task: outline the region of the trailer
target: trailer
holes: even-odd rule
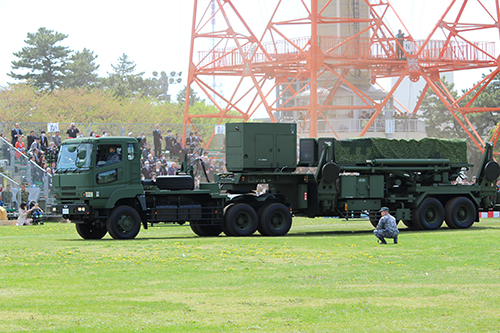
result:
[[[174,176],[161,176],[154,180],[141,180],[139,139],[125,137],[80,138],[63,141],[53,182],[57,199],[51,210],[75,223],[78,234],[84,239],[99,239],[108,233],[115,239],[131,239],[136,237],[142,224],[144,228],[157,223],[189,223],[193,232],[200,236],[216,236],[223,233],[229,236],[248,236],[257,232],[266,236],[284,236],[291,229],[293,216],[318,217],[322,216],[357,217],[367,213],[372,224],[377,226],[380,206],[387,206],[396,219],[411,228],[423,230],[434,230],[440,228],[444,221],[449,228],[468,228],[479,219],[479,212],[497,210],[500,204],[496,183],[500,173],[500,167],[493,157],[492,145],[487,143],[475,184],[464,185],[454,181],[472,166],[467,161],[465,141],[436,139],[400,140],[364,138],[340,141],[333,138],[301,139],[297,143],[297,128],[295,123],[228,123],[226,127],[226,173],[217,174],[215,182],[203,182],[195,190],[192,169],[185,161],[179,174]],[[259,195],[255,189],[264,186],[267,190]]]

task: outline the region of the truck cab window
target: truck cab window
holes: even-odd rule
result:
[[[127,146],[128,160],[130,161],[134,159],[135,155],[135,151],[134,144],[129,143]]]
[[[111,144],[113,145],[99,145],[97,149],[97,156],[96,161],[97,159],[96,167],[102,167],[122,162],[122,150],[121,145]]]

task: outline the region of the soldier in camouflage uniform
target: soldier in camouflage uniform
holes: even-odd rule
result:
[[[2,192],[2,196],[4,203],[4,204],[6,208],[10,208],[10,207],[12,203],[12,198],[13,194],[10,190],[10,185],[7,185],[5,190]]]
[[[21,184],[20,196],[20,200],[21,204],[23,202],[28,203],[29,197],[29,193],[27,189],[26,188],[26,184],[24,183]]]
[[[374,235],[379,239],[381,244],[387,244],[387,243],[384,237],[389,238],[393,238],[396,245],[398,242],[398,238],[399,232],[395,218],[389,214],[389,208],[385,207],[382,207],[379,212],[380,212],[382,216],[375,230],[374,231]]]

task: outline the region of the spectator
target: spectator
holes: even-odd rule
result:
[[[15,144],[15,148],[17,149],[15,152],[15,156],[17,159],[21,157],[25,152],[25,145],[23,141],[22,142],[23,135],[21,134],[18,138]]]
[[[154,150],[154,154],[156,158],[159,158],[161,153],[161,149],[162,141],[163,138],[160,130],[159,129],[159,124],[156,124],[154,127],[153,136]]]
[[[71,122],[70,127],[67,131],[66,134],[68,134],[68,137],[71,138],[76,138],[78,134],[79,133],[80,133],[79,129],[78,129],[73,122],[72,124]]]
[[[150,165],[148,161],[145,161],[144,163],[144,167],[142,168],[141,173],[144,179],[151,179],[151,172]]]
[[[28,202],[29,198],[29,193],[27,189],[26,188],[26,183],[22,183],[21,186],[21,190],[19,192],[20,198],[20,202],[24,202],[24,203]]]
[[[178,170],[177,166],[175,162],[172,162],[171,166],[168,169],[168,175],[176,175]]]
[[[42,149],[41,141],[41,137],[36,137],[35,139],[29,147],[29,152],[33,152],[36,148],[37,149],[39,153]]]
[[[167,174],[167,172],[163,166],[161,161],[157,161],[156,163],[156,167],[153,170],[154,173],[158,176],[168,175]]]
[[[28,149],[32,149],[30,148],[33,143],[34,141],[35,143],[36,138],[35,133],[34,131],[30,131],[29,135],[27,137],[27,145]]]
[[[54,142],[55,146],[58,148],[62,143],[62,138],[60,136],[60,132],[58,129],[52,137],[52,142]]]
[[[185,148],[187,149],[194,148],[195,144],[195,137],[193,132],[190,132],[188,137],[186,139],[186,143]]]
[[[103,137],[107,137],[108,135],[109,134],[105,131],[103,131],[102,136]]]
[[[144,132],[141,133],[141,137],[140,144],[141,148],[145,148],[146,144],[147,144],[147,140],[146,136]]]
[[[27,210],[27,206],[26,202],[22,202],[19,209],[19,214],[16,225],[19,226],[27,225],[31,225],[32,219],[28,218],[28,214],[34,210],[38,209],[38,203],[35,203],[35,204],[31,209]]]
[[[10,208],[12,203],[12,199],[13,193],[12,195],[11,189],[9,184],[7,184],[5,189],[4,189],[2,193],[2,197],[4,202],[5,207]]]
[[[176,133],[175,140],[176,143],[179,139],[179,141],[181,145],[182,148],[182,139],[179,133]]]
[[[146,144],[142,150],[142,155],[144,159],[147,159],[148,157],[151,153],[150,145],[148,144]]]
[[[23,134],[21,129],[20,128],[19,123],[15,123],[14,127],[11,131],[12,140],[11,141],[12,146],[16,146],[15,145],[20,138],[21,138]]]
[[[173,155],[180,156],[182,152],[182,141],[180,137],[178,138],[177,138],[175,143],[174,146],[173,151]]]
[[[55,143],[53,142],[51,142],[46,152],[46,161],[48,165],[52,165],[53,162],[57,162],[58,152],[58,148],[57,148]]]
[[[149,154],[148,157],[148,161],[151,167],[153,167],[156,163],[157,160],[153,154]]]
[[[133,137],[133,132],[129,132],[128,135],[128,137]]]
[[[171,160],[173,153],[174,145],[175,141],[175,138],[172,133],[172,130],[168,130],[165,138],[166,144],[165,149],[169,151],[169,157]]]
[[[46,136],[46,132],[45,131],[41,131],[41,136],[40,134],[41,142],[41,150],[44,152],[46,152],[49,146],[48,140]]]
[[[4,202],[2,201],[2,197],[0,194],[0,206],[3,207],[4,206]]]

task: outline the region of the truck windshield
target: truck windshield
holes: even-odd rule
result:
[[[78,145],[76,149],[74,149],[75,145],[67,144],[61,145],[58,158],[57,167],[57,172],[74,171],[80,169],[87,169],[91,166],[91,161],[92,151],[93,145],[89,143],[83,143]],[[78,159],[78,153],[86,149],[85,160]],[[76,165],[81,163],[82,162],[84,163],[80,168]],[[73,149],[69,148],[73,146]]]

